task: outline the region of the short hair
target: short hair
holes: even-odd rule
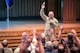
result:
[[[53,11],[49,11],[49,14],[54,14],[54,12]]]

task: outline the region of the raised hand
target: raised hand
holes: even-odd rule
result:
[[[24,42],[25,41],[28,36],[29,38],[29,35],[25,32],[23,32],[22,35],[21,41]]]
[[[75,30],[73,29],[70,31],[73,33],[73,37],[77,37],[77,34]]]
[[[24,53],[26,50],[26,52],[29,51],[25,48],[28,48],[31,42],[32,41],[30,37],[28,37],[30,36],[26,37],[26,39],[24,43],[25,44],[20,44],[19,46],[20,50],[19,53]]]
[[[45,7],[45,2],[43,2],[41,6],[42,9],[46,8]]]
[[[63,30],[64,28],[64,26],[61,26],[60,29]]]
[[[41,34],[38,34],[37,40],[40,41],[42,40],[42,38]]]
[[[25,45],[29,46],[32,41],[33,40],[29,37],[31,36],[27,37],[26,36]]]
[[[32,34],[35,34],[36,33],[36,29],[33,29],[32,32]]]
[[[59,41],[61,42],[62,36],[63,35],[61,35],[64,28],[64,26],[61,26],[60,29],[58,36]]]

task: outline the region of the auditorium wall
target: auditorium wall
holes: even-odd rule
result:
[[[47,14],[50,10],[54,11],[55,15],[55,16],[58,20],[62,20],[63,19],[61,15],[63,11],[60,9],[62,9],[61,6],[61,1],[63,0],[17,0],[13,0],[13,6],[10,10],[9,8],[10,13],[9,11],[10,15],[9,13],[10,19],[11,20],[20,20],[24,19],[22,20],[31,19],[41,19],[39,15],[40,7],[43,1],[44,2],[45,1],[46,3],[45,13]],[[0,20],[6,20],[7,16],[7,10],[5,0],[0,0]],[[79,11],[80,7],[80,0],[77,0],[77,19],[80,19],[80,14],[79,16],[80,13],[80,9]]]
[[[10,12],[9,13],[10,19],[24,19],[24,20],[28,18],[32,18],[37,19],[38,17],[41,18],[39,16],[40,6],[43,1],[46,1],[44,0],[13,0],[13,7],[10,9],[9,10]],[[6,20],[7,14],[6,15],[7,11],[6,4],[5,5],[5,0],[0,0],[0,21],[1,19]],[[37,16],[37,17],[36,18],[36,16]]]
[[[80,0],[77,0],[77,20],[80,20]]]
[[[55,15],[55,17],[59,20],[61,20],[61,0],[48,0],[48,13],[50,10],[54,11]]]

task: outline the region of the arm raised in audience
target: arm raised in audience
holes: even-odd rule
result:
[[[26,37],[26,39],[24,43],[25,44],[20,44],[19,49],[20,47],[20,49],[19,53],[26,53],[24,52],[28,53],[27,47],[28,48],[31,42],[31,38],[30,37]]]
[[[79,48],[80,48],[80,40],[77,36],[77,34],[75,30],[73,28],[71,31],[73,34],[73,36],[75,40],[76,41]]]
[[[59,41],[61,42],[62,38],[62,35],[61,35],[64,28],[64,26],[61,26],[60,29],[58,36]]]
[[[65,46],[66,46],[66,52],[64,53],[70,53],[70,47],[69,49],[67,42]]]
[[[39,53],[44,53],[44,49],[41,39],[42,39],[40,34],[39,36],[38,34],[38,38],[37,38],[39,46]]]

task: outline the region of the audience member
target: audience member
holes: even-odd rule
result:
[[[19,53],[20,47],[19,48],[20,45],[24,45],[24,43],[26,39],[29,35],[25,32],[22,33],[21,42],[20,44],[14,51],[14,53]]]
[[[35,52],[40,53],[44,53],[44,47],[43,47],[41,39],[42,39],[40,34],[39,36],[38,34],[38,37],[36,37],[36,30],[33,30],[32,34],[33,32],[33,39],[29,38],[31,37],[29,36],[28,35],[23,45],[21,43],[20,48],[20,49],[19,53],[37,53]],[[33,48],[33,46],[34,46],[34,47]],[[32,49],[33,49],[33,50],[32,51]]]
[[[8,45],[8,41],[7,40],[3,40],[2,44],[4,53],[13,53],[13,52],[12,48],[9,48]]]
[[[14,51],[14,53],[80,53],[80,41],[78,37],[77,38],[77,34],[75,30],[73,29],[72,28],[71,33],[68,33],[66,37],[66,38],[65,40],[62,36],[62,33],[64,29],[64,26],[61,26],[60,29],[58,36],[58,40],[54,38],[54,34],[53,29],[50,29],[48,32],[48,33],[50,37],[50,41],[45,42],[45,34],[43,33],[36,35],[36,29],[33,29],[31,33],[32,33],[33,37],[32,38],[25,32],[22,33],[21,43],[20,44]],[[2,49],[0,49],[1,52],[4,53],[2,52],[7,53],[13,53],[12,49],[8,47],[8,41],[7,40],[3,40],[2,43],[1,45],[0,43],[0,45]]]

